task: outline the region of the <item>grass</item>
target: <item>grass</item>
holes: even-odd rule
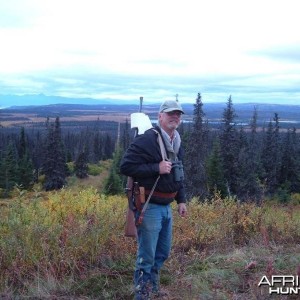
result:
[[[89,184],[98,182],[95,176],[88,183],[76,182],[70,187],[57,192],[31,192],[17,191],[12,199],[2,200],[0,206],[0,299],[133,299],[132,280],[136,249],[136,243],[134,239],[124,237],[124,229],[127,201],[124,195],[107,197],[100,192],[102,188],[95,188]],[[284,275],[297,274],[300,263],[300,205],[284,206],[266,203],[262,208],[249,203],[240,204],[232,199],[221,199],[217,194],[212,202],[200,203],[193,199],[188,205],[189,215],[186,219],[178,217],[174,207],[174,236],[172,252],[161,273],[161,285],[168,291],[169,299],[201,300],[206,299],[277,299],[269,296],[266,289],[257,287],[262,275],[280,274]]]

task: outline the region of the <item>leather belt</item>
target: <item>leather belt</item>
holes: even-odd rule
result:
[[[174,198],[176,196],[177,192],[171,193],[166,193],[155,191],[154,191],[152,195],[153,196],[159,197],[162,198]],[[149,195],[151,191],[149,190],[145,190],[145,194],[148,195]]]

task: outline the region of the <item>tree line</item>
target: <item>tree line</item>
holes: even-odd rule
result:
[[[182,130],[184,144],[186,150],[185,161],[186,185],[188,197],[197,197],[205,200],[217,191],[223,196],[233,196],[242,201],[254,201],[258,203],[264,198],[270,196],[277,196],[280,201],[288,201],[291,193],[300,193],[300,140],[295,128],[291,128],[286,131],[280,131],[280,118],[278,113],[274,113],[267,124],[260,129],[257,124],[259,113],[255,107],[248,127],[238,125],[235,121],[237,117],[231,96],[228,98],[226,107],[223,112],[218,130],[211,130],[205,116],[201,94],[199,92],[194,107],[192,124],[188,130]]]
[[[201,94],[198,92],[193,111],[193,120],[189,123],[183,123],[178,129],[182,137],[183,147],[185,151],[184,167],[185,171],[185,187],[188,200],[195,197],[202,201],[212,198],[217,192],[222,197],[235,197],[240,201],[250,201],[259,204],[267,197],[277,197],[281,202],[289,201],[292,193],[300,193],[300,138],[294,127],[287,130],[280,130],[280,116],[276,112],[264,126],[258,126],[259,113],[255,106],[249,126],[240,125],[236,121],[237,117],[231,96],[229,96],[218,127],[209,125],[209,121],[205,116]],[[114,162],[111,172],[110,182],[112,194],[121,192],[127,181],[121,176],[117,176],[118,168],[122,155],[128,146],[128,128],[124,130],[123,141],[114,153]]]
[[[287,201],[292,193],[300,193],[300,140],[295,128],[291,128],[286,131],[280,130],[280,117],[278,113],[274,114],[266,125],[262,127],[258,127],[259,111],[254,107],[250,125],[246,127],[236,123],[237,116],[231,96],[228,99],[218,128],[210,126],[209,121],[206,117],[201,95],[199,92],[193,108],[193,118],[192,122],[182,124],[179,129],[185,151],[184,167],[185,171],[185,183],[188,200],[195,196],[201,200],[208,199],[217,192],[224,196],[233,196],[242,201],[254,201],[258,203],[266,196],[278,196],[281,201]],[[74,125],[62,127],[58,116],[53,123],[48,117],[43,126],[38,128],[22,128],[18,130],[0,127],[0,187],[2,196],[7,196],[16,185],[24,189],[30,189],[39,178],[43,176],[43,186],[45,190],[59,189],[66,185],[66,178],[70,175],[69,162],[73,162],[75,175],[80,178],[88,177],[87,163],[97,163],[101,160],[113,159],[112,165],[106,190],[107,193],[116,194],[123,191],[126,179],[119,174],[118,169],[120,159],[134,137],[127,120],[125,124],[118,125],[115,121],[95,126],[78,127]]]
[[[101,126],[87,126],[82,128],[74,127],[62,131],[60,119],[57,116],[53,122],[48,117],[43,126],[39,126],[31,128],[26,128],[22,127],[18,129],[1,127],[0,130],[0,196],[7,197],[12,189],[16,186],[22,189],[31,189],[41,176],[43,177],[43,188],[46,190],[52,190],[59,189],[66,185],[66,179],[71,173],[66,163],[73,162],[76,176],[80,178],[87,177],[87,163],[94,163],[112,158],[115,145],[116,133],[107,129],[107,122]]]

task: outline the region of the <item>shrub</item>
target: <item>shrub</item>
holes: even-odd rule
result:
[[[295,193],[291,195],[291,204],[296,205],[300,205],[300,193]]]
[[[90,164],[89,162],[88,167],[88,174],[94,176],[100,175],[103,172],[104,168],[101,163],[95,164]]]
[[[127,206],[126,196],[108,196],[98,193],[95,188],[86,188],[75,186],[54,192],[44,192],[36,190],[29,192],[15,190],[15,198],[0,202],[0,290],[19,293],[28,296],[33,285],[40,287],[43,282],[48,291],[36,291],[35,298],[42,298],[48,293],[63,293],[71,298],[76,294],[94,297],[101,296],[105,299],[131,299],[130,288],[136,251],[136,240],[124,237],[124,225]],[[211,201],[201,202],[193,198],[188,204],[188,218],[180,218],[176,212],[177,206],[174,202],[174,233],[172,254],[162,274],[162,283],[166,285],[173,284],[173,281],[184,286],[186,282],[178,280],[172,276],[183,276],[188,264],[193,273],[210,271],[210,264],[207,259],[203,261],[204,256],[213,257],[212,253],[231,253],[232,249],[244,247],[245,251],[252,244],[258,244],[260,248],[270,251],[278,244],[285,248],[287,244],[294,245],[300,242],[300,208],[295,205],[276,205],[270,202],[260,207],[250,203],[239,203],[233,198],[222,199],[217,193]],[[116,295],[115,285],[123,285]],[[294,194],[291,199],[299,200],[299,194]],[[225,270],[233,260],[225,262]],[[50,291],[53,278],[54,282],[54,291]],[[94,281],[99,279],[99,284],[94,287]],[[107,280],[107,284],[103,286],[103,279]],[[235,271],[231,269],[230,279]],[[94,290],[86,290],[93,286]],[[206,289],[211,290],[211,284]],[[185,299],[194,299],[192,296]],[[194,277],[190,277],[191,283]]]

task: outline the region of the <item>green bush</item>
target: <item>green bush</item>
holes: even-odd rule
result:
[[[100,175],[103,171],[103,165],[102,167],[101,163],[97,163],[99,164],[88,164],[88,174],[94,176]]]
[[[295,193],[291,195],[291,204],[295,205],[299,205],[300,203],[300,193]]]
[[[291,196],[288,190],[283,188],[279,188],[277,192],[274,197],[275,200],[280,203],[286,203],[290,202],[291,198]]]
[[[68,170],[70,174],[74,174],[74,162],[68,162],[67,164]]]

